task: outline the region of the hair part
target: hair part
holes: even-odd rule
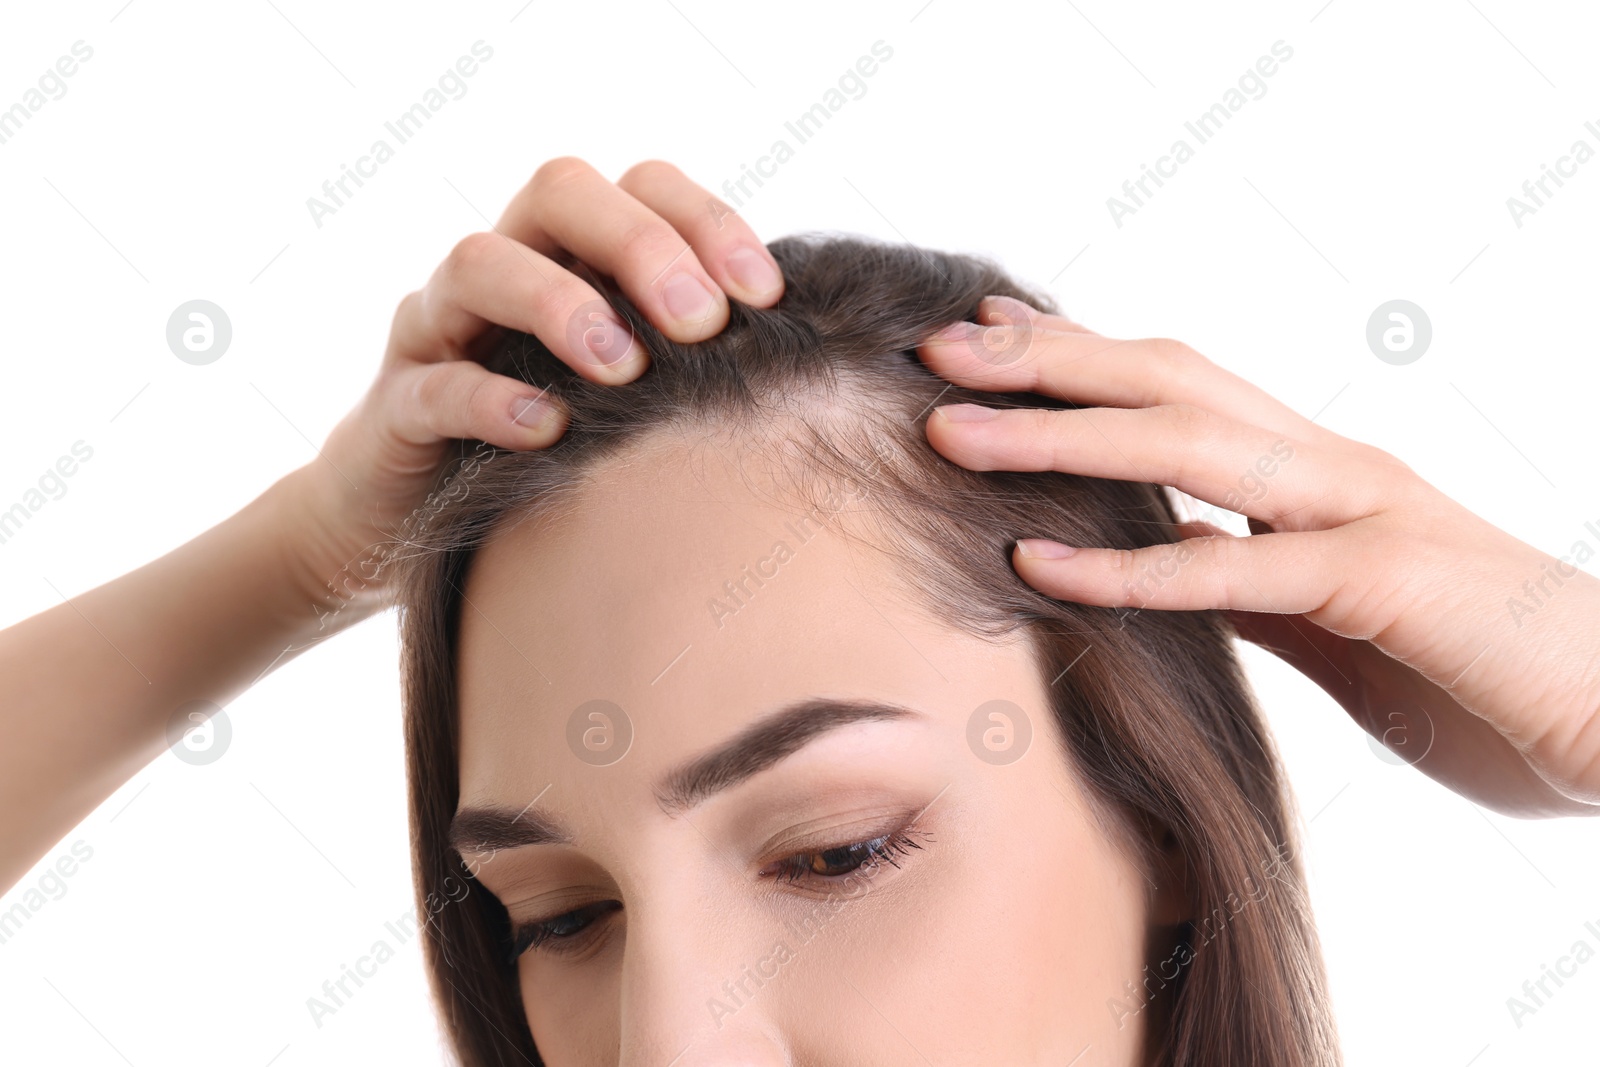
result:
[[[951,321],[974,319],[982,297],[1003,294],[1055,313],[1049,297],[1020,285],[989,260],[850,238],[803,235],[768,245],[785,276],[785,295],[773,309],[755,309],[731,300],[728,328],[706,341],[682,346],[663,337],[608,279],[587,274],[646,349],[652,365],[638,380],[617,387],[590,382],[562,363],[535,336],[511,332],[484,362],[490,368],[558,394],[572,414],[568,431],[550,448],[526,452],[492,450],[493,461],[475,466],[470,486],[406,539],[395,591],[401,615],[407,764],[416,896],[428,919],[425,957],[448,1037],[465,1067],[540,1063],[521,1003],[516,968],[506,959],[507,913],[487,891],[435,909],[448,881],[470,874],[446,837],[459,798],[456,652],[463,587],[476,551],[510,522],[551,521],[615,460],[672,435],[692,443],[732,442],[778,461],[802,496],[821,507],[840,483],[856,484],[871,506],[853,509],[870,531],[861,543],[890,554],[909,598],[946,624],[992,640],[1030,640],[1068,761],[1104,821],[1125,830],[1149,870],[1176,853],[1192,916],[1166,944],[1149,946],[1153,965],[1140,987],[1110,992],[1108,1011],[1145,1028],[1150,1063],[1182,1067],[1222,1063],[1330,1067],[1339,1063],[1336,1035],[1281,766],[1230,642],[1234,632],[1219,613],[1099,608],[1053,599],[1023,582],[1010,563],[1018,537],[1047,537],[1071,544],[1133,549],[1177,541],[1173,506],[1161,486],[1049,472],[970,471],[944,458],[925,440],[924,419],[936,402],[1061,409],[1078,405],[1034,394],[973,391],[938,377],[915,355],[916,346]]]

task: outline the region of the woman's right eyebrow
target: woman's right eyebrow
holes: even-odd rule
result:
[[[768,768],[827,733],[858,722],[923,718],[922,713],[901,705],[869,700],[848,700],[814,697],[794,702],[778,712],[752,724],[730,740],[666,773],[656,786],[655,794],[661,809],[670,815],[682,814],[715,793],[723,791]]]
[[[654,793],[663,811],[674,816],[770,767],[829,732],[857,722],[921,718],[923,714],[901,705],[869,700],[847,700],[813,697],[794,702],[780,711],[747,727],[733,738],[667,772],[658,783]],[[467,807],[456,812],[447,836],[452,846],[462,855],[541,844],[571,844],[575,837],[558,821],[533,809],[533,801],[520,811],[495,807]]]
[[[462,855],[508,849],[537,844],[570,844],[573,840],[572,834],[551,818],[533,809],[531,802],[520,811],[491,807],[464,808],[458,811],[451,822],[447,838],[454,849]]]

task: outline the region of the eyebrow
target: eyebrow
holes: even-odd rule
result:
[[[711,796],[732,787],[769,768],[826,734],[854,723],[922,718],[920,713],[900,705],[876,701],[805,698],[748,727],[723,744],[668,771],[658,782],[653,792],[661,809],[671,816],[686,812]],[[448,831],[448,841],[460,853],[489,851],[538,844],[571,844],[574,836],[557,821],[532,809],[532,803],[520,811],[495,807],[468,807],[457,812]]]

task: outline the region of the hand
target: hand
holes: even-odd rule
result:
[[[927,422],[928,440],[945,457],[971,470],[1064,471],[1087,476],[1170,485],[1198,499],[1248,516],[1252,536],[1238,537],[1203,521],[1181,524],[1184,541],[1132,551],[1019,540],[1013,564],[1027,583],[1056,598],[1100,606],[1164,610],[1222,609],[1241,636],[1267,648],[1319,683],[1363,727],[1432,778],[1478,803],[1512,816],[1600,813],[1600,580],[1515,539],[1448,498],[1392,455],[1324,429],[1172,339],[1117,341],[1004,297],[989,297],[980,306],[981,325],[958,323],[930,339],[918,353],[940,375],[963,386],[990,391],[1029,391],[1090,406],[1080,410],[1010,409],[985,420],[963,421],[961,415],[991,410],[974,405],[941,406]]]
[[[560,158],[544,164],[511,202],[493,230],[461,239],[423,288],[400,301],[379,373],[362,401],[334,428],[317,461],[302,469],[292,550],[305,588],[323,622],[350,597],[369,610],[380,602],[384,576],[376,565],[340,575],[347,564],[356,568],[364,549],[389,538],[429,492],[452,439],[473,438],[507,449],[547,448],[565,432],[567,415],[558,399],[515,379],[491,373],[478,362],[508,327],[533,334],[585,379],[616,385],[636,379],[647,367],[646,353],[595,290],[555,259],[569,254],[613,278],[655,327],[680,344],[703,340],[727,325],[729,295],[751,306],[768,307],[780,298],[784,284],[777,264],[740,216],[669,164],[653,161],[635,165],[614,185],[578,158]]]

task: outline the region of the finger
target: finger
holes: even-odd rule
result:
[[[636,379],[649,363],[643,347],[594,288],[537,252],[497,233],[479,232],[459,241],[422,290],[403,299],[395,317],[390,358],[397,361],[428,362],[463,358],[488,327],[497,324],[536,335],[559,358],[590,380],[612,385]]]
[[[1007,326],[1027,322],[1046,329],[1091,334],[1100,337],[1098,333],[1064,315],[1041,311],[1016,298],[1000,295],[989,295],[980,302],[976,322],[988,326]]]
[[[1182,538],[1217,536],[1236,536],[1229,531],[1210,523],[1202,521],[1188,521],[1175,524],[1176,529]]]
[[[391,429],[404,440],[424,445],[440,439],[476,439],[506,449],[529,449],[549,446],[565,432],[569,421],[568,411],[554,396],[531,385],[492,372],[471,361],[451,361],[408,368],[397,379],[389,413]]]
[[[1348,639],[1332,633],[1295,615],[1266,612],[1227,610],[1225,614],[1239,636],[1278,655],[1327,688],[1333,680],[1326,669],[1332,665],[1331,652],[1348,644]],[[1181,539],[1238,536],[1211,523],[1199,520],[1179,522],[1174,527]],[[1349,676],[1335,670],[1330,673],[1348,686]]]
[[[618,180],[617,185],[659,215],[687,241],[702,264],[726,293],[753,307],[769,307],[777,302],[784,290],[780,267],[749,226],[731,207],[691,180],[670,163],[652,160],[635,165]]]
[[[1135,550],[1067,546],[1045,539],[1020,539],[1013,553],[1013,565],[1028,584],[1057,599],[1105,607],[1169,610],[1233,609],[1242,611],[1299,614],[1315,611],[1332,599],[1348,561],[1342,558],[1336,540],[1323,532],[1300,532],[1257,537],[1209,536]],[[1066,555],[1053,555],[1063,548],[1069,549]]]
[[[942,455],[971,470],[1057,471],[1102,478],[1169,485],[1209,503],[1267,521],[1276,529],[1318,529],[1350,521],[1377,508],[1386,482],[1382,472],[1361,466],[1354,457],[1298,442],[1191,405],[1070,410],[1025,407],[998,409],[957,403],[936,408],[925,425],[929,441]],[[967,422],[962,416],[987,415]]]
[[[1304,439],[1319,439],[1327,432],[1254,385],[1230,373],[1181,342],[1165,338],[1121,340],[1075,330],[1050,328],[1018,301],[997,312],[1006,321],[989,325],[956,323],[929,338],[916,351],[938,375],[961,385],[987,391],[1030,391],[1083,404],[1131,408],[1170,404],[1190,404]],[[1021,317],[1015,307],[1031,312],[1034,318]]]
[[[713,336],[728,323],[727,297],[680,234],[667,221],[578,158],[566,157],[545,163],[508,206],[496,228],[551,258],[562,249],[615,280],[649,320],[673,340],[685,344]]]

